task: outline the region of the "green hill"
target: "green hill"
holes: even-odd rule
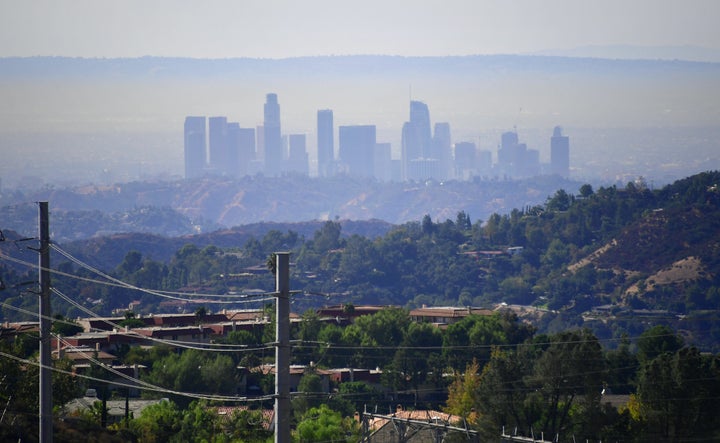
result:
[[[324,303],[389,304],[411,307],[424,305],[525,306],[515,309],[544,331],[555,332],[573,326],[590,326],[599,338],[637,332],[662,322],[685,331],[686,336],[708,349],[720,349],[720,330],[717,319],[720,308],[720,202],[720,171],[694,175],[654,191],[641,182],[593,190],[588,184],[577,190],[557,190],[545,203],[474,221],[462,210],[455,217],[434,220],[428,215],[419,220],[392,226],[382,222],[329,221],[298,224],[255,224],[199,236],[168,238],[135,234],[114,235],[61,246],[74,256],[135,285],[157,289],[220,293],[254,289],[273,290],[272,275],[263,271],[268,254],[280,250],[291,250],[293,263],[292,287],[300,291],[293,306],[297,313]],[[99,288],[92,283],[63,279],[59,283],[65,293],[83,294],[96,312],[106,314],[115,309],[124,309],[130,301],[141,299],[140,311],[161,312],[161,299],[116,288]],[[53,262],[68,272],[88,273],[60,257]],[[71,318],[78,313],[59,302],[58,308]]]

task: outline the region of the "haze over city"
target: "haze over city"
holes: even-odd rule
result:
[[[720,6],[714,1],[558,2],[541,2],[329,2],[216,2],[211,6],[198,2],[35,2],[31,4],[3,2],[4,13],[0,19],[0,94],[4,104],[0,121],[0,149],[4,154],[0,175],[4,187],[104,183],[161,177],[170,179],[184,176],[182,125],[186,115],[224,116],[246,128],[262,124],[262,107],[267,93],[276,93],[280,99],[283,134],[306,134],[311,170],[316,170],[316,111],[332,108],[336,125],[376,125],[378,142],[390,143],[394,158],[400,158],[402,124],[408,120],[409,100],[419,100],[429,105],[431,122],[449,122],[453,142],[472,142],[496,156],[502,132],[516,130],[521,141],[540,153],[540,162],[549,162],[549,139],[555,126],[562,126],[571,140],[571,176],[609,184],[643,174],[661,184],[691,173],[718,167],[720,40],[714,21]]]

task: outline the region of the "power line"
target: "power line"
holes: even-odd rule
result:
[[[276,293],[270,292],[266,292],[255,294],[203,294],[183,292],[176,292],[145,289],[122,281],[109,276],[106,278],[110,278],[116,281],[110,281],[100,280],[83,277],[52,269],[48,270],[53,274],[91,283],[134,290],[157,296],[190,303],[205,304],[236,304],[259,303],[266,301],[274,300],[273,295]],[[234,299],[221,301],[209,300],[203,300],[175,297],[168,294],[175,294],[198,297],[222,297]],[[0,252],[0,258],[29,267],[38,268],[34,264],[5,255]]]
[[[274,292],[267,292],[248,294],[216,294],[194,293],[173,291],[153,290],[139,287],[119,280],[89,266],[89,270],[112,281],[93,279],[59,271],[60,270],[48,269],[52,274],[66,277],[86,282],[99,284],[112,287],[118,287],[143,292],[148,294],[170,299],[192,303],[215,304],[233,304],[256,303],[264,301],[273,300]],[[9,256],[0,252],[0,258],[12,262],[36,269],[38,265]],[[211,298],[218,297],[226,298],[231,300],[216,301],[210,300],[200,300],[188,298],[176,297],[176,295],[191,297],[207,297]],[[84,262],[77,262],[82,264],[85,268]]]
[[[267,293],[248,295],[250,294],[239,294],[235,295],[229,294],[206,294],[184,293],[180,293],[165,291],[152,290],[143,288],[133,285],[111,276],[81,261],[55,245],[51,245],[52,248],[73,262],[86,269],[110,281],[128,289],[131,289],[162,297],[176,300],[193,302],[197,303],[199,301],[177,297],[171,294],[179,294],[187,296],[217,297],[230,298],[237,298],[260,297],[270,295],[274,295],[274,293]],[[223,302],[209,302],[212,303],[234,303],[231,301],[225,301]]]
[[[188,349],[192,349],[204,351],[225,352],[244,352],[268,349],[273,346],[267,345],[256,347],[251,347],[244,345],[221,344],[215,343],[202,343],[190,342],[192,343],[176,340],[171,340],[161,339],[156,337],[146,336],[129,329],[126,333],[143,339],[168,345]],[[97,319],[101,319],[115,328],[122,331],[124,327],[100,316],[92,311],[79,304],[55,288],[52,288],[52,292],[59,296],[72,305],[80,309],[88,314],[92,317]],[[226,349],[222,348],[229,347]]]
[[[150,391],[187,397],[214,401],[237,402],[265,401],[271,400],[274,396],[247,397],[211,395],[178,391],[160,387],[145,386],[141,386],[103,379],[83,374],[79,374],[51,366],[46,369],[59,373],[103,383],[108,383],[120,387]],[[23,363],[39,367],[41,367],[40,363],[36,361],[19,357],[0,351],[0,356],[14,360]],[[133,378],[134,380],[141,381]]]

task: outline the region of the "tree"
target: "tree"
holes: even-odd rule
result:
[[[221,426],[226,435],[234,442],[265,443],[274,436],[272,432],[264,427],[264,420],[262,410],[238,409],[232,413],[229,421],[221,423]]]
[[[332,410],[325,404],[309,409],[303,416],[296,429],[293,440],[299,442],[346,442],[350,443],[359,441],[360,437],[360,433],[359,424],[351,417],[343,418],[340,413]]]
[[[343,382],[338,385],[338,396],[350,402],[352,406],[353,412],[358,412],[362,411],[366,405],[369,409],[380,404],[383,400],[383,392],[364,382],[355,381],[353,382]]]
[[[157,404],[151,405],[144,409],[142,415],[130,422],[131,428],[143,443],[163,443],[171,441],[172,437],[176,436],[182,427],[182,413],[174,402],[164,400]]]
[[[607,387],[615,394],[628,394],[634,391],[635,383],[635,376],[638,370],[639,363],[636,355],[630,352],[630,341],[624,333],[617,349],[613,350],[607,351],[605,356],[607,369],[608,373],[607,378]]]
[[[438,361],[432,356],[438,357],[441,352],[442,340],[442,336],[438,328],[427,323],[417,323],[413,322],[409,326],[406,334],[399,349],[395,353],[393,360],[393,367],[401,373],[403,380],[417,390],[418,386],[425,380],[429,371],[436,370],[440,370],[442,368],[431,366],[431,364]]]
[[[481,406],[481,400],[479,388],[481,383],[480,366],[476,360],[474,360],[466,366],[463,373],[456,372],[453,377],[453,381],[448,389],[448,399],[446,403],[445,411],[450,414],[457,415],[466,419],[473,425],[477,424],[478,416],[472,413]]]
[[[471,230],[472,226],[471,220],[469,215],[464,211],[458,211],[456,218],[456,225],[458,230],[465,232]]]
[[[673,329],[665,325],[658,325],[649,329],[642,333],[638,340],[638,358],[642,363],[646,363],[665,353],[673,353],[680,349],[683,345],[683,339],[675,333]]]
[[[172,353],[154,361],[150,372],[147,377],[151,383],[170,389],[184,392],[214,394],[233,395],[237,393],[237,376],[234,362],[229,356],[221,354],[208,354],[192,349],[183,351],[180,355]],[[183,409],[190,403],[187,397],[174,395],[170,397]]]
[[[180,422],[180,430],[176,436],[173,436],[175,441],[181,440],[182,441],[207,442],[214,441],[214,437],[220,434],[220,429],[218,421],[218,416],[214,409],[210,408],[206,400],[192,402],[187,409],[182,412],[182,418]]]
[[[570,207],[572,201],[572,197],[565,190],[561,189],[557,190],[553,197],[548,199],[546,203],[546,207],[547,211],[567,211]]]
[[[592,186],[589,184],[583,184],[580,188],[579,190],[580,194],[583,198],[587,198],[593,195],[594,192]]]
[[[303,375],[298,384],[298,393],[292,400],[292,409],[297,418],[301,418],[309,409],[318,407],[324,402],[324,395],[321,377],[312,370],[308,370]]]
[[[382,357],[386,355],[387,351],[378,347],[397,346],[403,339],[410,322],[410,318],[407,311],[399,308],[385,308],[372,315],[362,316],[357,318],[352,326],[355,327],[360,335],[360,345],[367,348],[374,348],[364,350],[365,356],[362,366],[367,367],[372,367],[379,366],[380,362],[386,360]]]
[[[471,360],[476,358],[481,367],[490,359],[491,345],[504,345],[521,343],[534,334],[534,328],[519,323],[513,314],[505,314],[495,313],[491,315],[470,315],[455,323],[448,326],[443,337],[443,353],[449,366],[457,370],[468,364]]]
[[[528,381],[530,387],[534,388],[545,409],[545,414],[538,424],[540,429],[547,435],[555,436],[561,432],[571,431],[575,435],[592,437],[593,414],[599,413],[599,404],[602,387],[602,375],[605,371],[601,345],[588,329],[583,330],[562,332],[550,337],[550,345],[537,360]],[[571,414],[571,410],[577,401],[579,409]]]
[[[331,221],[327,220],[319,230],[315,232],[313,240],[314,249],[319,253],[323,253],[333,249],[340,247],[341,224],[336,221]]]
[[[641,415],[647,425],[646,431],[650,436],[667,441],[677,441],[678,439],[699,440],[716,438],[720,432],[720,426],[717,422],[715,402],[720,392],[720,370],[717,357],[704,356],[695,347],[687,347],[673,353],[663,352],[644,364],[638,375],[638,393]]]
[[[503,350],[499,348],[493,348],[490,360],[483,370],[478,387],[478,396],[484,400],[477,406],[478,412],[482,414],[491,425],[490,429],[499,429],[504,426],[508,429],[530,429],[540,417],[540,413],[537,409],[532,407],[532,402],[525,402],[530,392],[525,382],[532,370],[535,357],[528,346],[524,346],[516,350]]]
[[[139,251],[135,250],[130,250],[126,255],[122,263],[118,267],[121,277],[126,277],[131,275],[139,271],[142,267],[142,255]]]

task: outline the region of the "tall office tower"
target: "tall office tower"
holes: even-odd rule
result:
[[[420,154],[421,157],[428,157],[431,138],[431,127],[429,111],[428,107],[425,103],[417,101],[410,101],[410,122],[417,127],[422,144]]]
[[[288,138],[288,157],[287,170],[299,173],[307,176],[309,173],[309,169],[308,154],[306,148],[306,134],[290,134]]]
[[[276,94],[269,92],[266,96],[266,102],[264,105],[264,149],[265,173],[269,176],[278,176],[282,172],[283,156],[283,146],[281,133],[280,114],[280,108]]]
[[[189,116],[185,118],[184,127],[184,150],[185,172],[185,178],[195,178],[203,175],[206,164],[206,117],[202,116]]]
[[[551,138],[551,163],[550,168],[552,174],[557,174],[563,177],[569,177],[569,136],[562,136],[562,129],[560,126],[556,126],[553,131],[553,135]]]
[[[333,111],[328,109],[323,110],[318,110],[317,115],[317,153],[318,177],[326,177],[334,175],[334,134]]]
[[[534,177],[540,175],[540,155],[539,150],[533,149],[527,149],[524,154],[521,171],[521,175],[525,177]]]
[[[265,156],[264,141],[264,128],[261,124],[256,127],[256,154],[255,156],[257,161],[264,163]]]
[[[412,176],[409,168],[411,160],[435,158],[432,155],[432,140],[429,111],[426,104],[418,101],[410,101],[410,120],[403,125],[402,136],[402,158],[404,179],[410,180],[423,178]]]
[[[239,139],[240,129],[239,123],[232,122],[227,123],[226,130],[227,158],[227,163],[224,168],[228,175],[237,177],[241,175],[239,171],[241,162],[240,155]]]
[[[491,174],[492,170],[492,151],[488,150],[481,150],[477,152],[477,170],[479,175],[487,175]]]
[[[209,117],[208,124],[209,133],[208,137],[209,143],[209,165],[211,173],[219,175],[228,175],[234,172],[230,170],[231,166],[231,158],[227,135],[227,117],[215,116],[217,117]]]
[[[439,159],[440,176],[436,177],[438,179],[443,179],[452,178],[453,174],[452,161],[452,147],[450,125],[446,122],[439,122],[434,125],[433,142],[433,151],[430,157]]]
[[[374,160],[376,144],[376,127],[373,125],[358,125],[354,126],[339,126],[339,154],[340,160],[347,169],[349,174],[362,177],[374,177]]]
[[[497,165],[501,172],[505,174],[511,173],[515,161],[517,156],[516,154],[518,143],[518,134],[513,130],[512,132],[504,132],[501,136],[501,141],[497,155]]]
[[[455,175],[457,179],[464,180],[470,180],[476,173],[477,165],[477,160],[476,145],[471,142],[459,142],[455,144]]]
[[[255,159],[255,130],[252,128],[241,128],[238,123],[229,123],[227,129],[227,137],[229,149],[229,157],[227,169],[230,175],[241,177],[249,174],[251,170],[250,165]]]
[[[502,133],[501,140],[501,144],[498,151],[498,161],[497,165],[500,173],[506,175],[513,177],[531,176],[536,169],[533,153],[528,151],[527,145],[523,143],[519,143],[518,135],[516,131]]]

